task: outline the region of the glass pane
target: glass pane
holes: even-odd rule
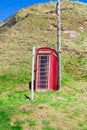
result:
[[[41,89],[47,89],[48,87],[48,81],[49,67],[49,56],[47,55],[40,55],[38,58],[38,76],[36,77],[38,77],[37,81],[38,79],[37,86],[40,90]]]

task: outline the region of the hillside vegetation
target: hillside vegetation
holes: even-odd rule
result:
[[[61,90],[57,91],[58,92],[49,91],[42,93],[35,93],[35,97],[34,101],[27,100],[25,95],[30,95],[30,91],[28,88],[28,82],[31,81],[31,74],[32,52],[32,47],[35,46],[36,48],[45,46],[55,48],[57,51],[57,24],[56,3],[51,2],[49,3],[40,4],[31,6],[26,8],[19,11],[13,16],[0,24],[0,129],[3,130],[87,130],[87,5],[85,4],[69,2],[65,0],[61,4],[61,26],[62,32],[61,30],[62,48],[62,86]]]

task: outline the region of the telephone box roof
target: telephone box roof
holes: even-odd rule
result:
[[[37,51],[37,53],[50,53],[48,54],[52,53],[56,53],[54,54],[58,55],[58,52],[54,49],[47,47],[41,47],[43,48],[38,48]]]

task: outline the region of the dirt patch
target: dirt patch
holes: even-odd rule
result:
[[[67,31],[63,31],[63,33],[68,34],[71,39],[75,39],[79,37],[81,35],[75,31],[71,31],[69,30]]]
[[[13,115],[15,116],[11,118],[11,125],[12,125],[16,124],[14,123],[18,121],[23,121],[28,119],[28,116],[26,115]]]
[[[18,90],[29,90],[29,84],[25,84],[27,85],[18,86],[17,89]]]

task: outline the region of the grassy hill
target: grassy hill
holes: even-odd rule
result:
[[[56,92],[49,91],[42,93],[35,93],[35,99],[33,102],[26,99],[26,95],[30,95],[30,92],[28,88],[28,82],[31,81],[31,73],[32,51],[32,47],[35,46],[36,48],[45,46],[55,48],[57,51],[57,26],[56,3],[51,2],[43,4],[36,5],[23,9],[19,11],[12,17],[8,19],[2,23],[0,23],[0,129],[5,130],[68,130],[87,130],[87,114],[86,110],[87,102],[87,35],[87,5],[73,2],[63,1],[61,4],[61,23],[62,33],[61,31],[62,39],[62,87],[60,91]]]

